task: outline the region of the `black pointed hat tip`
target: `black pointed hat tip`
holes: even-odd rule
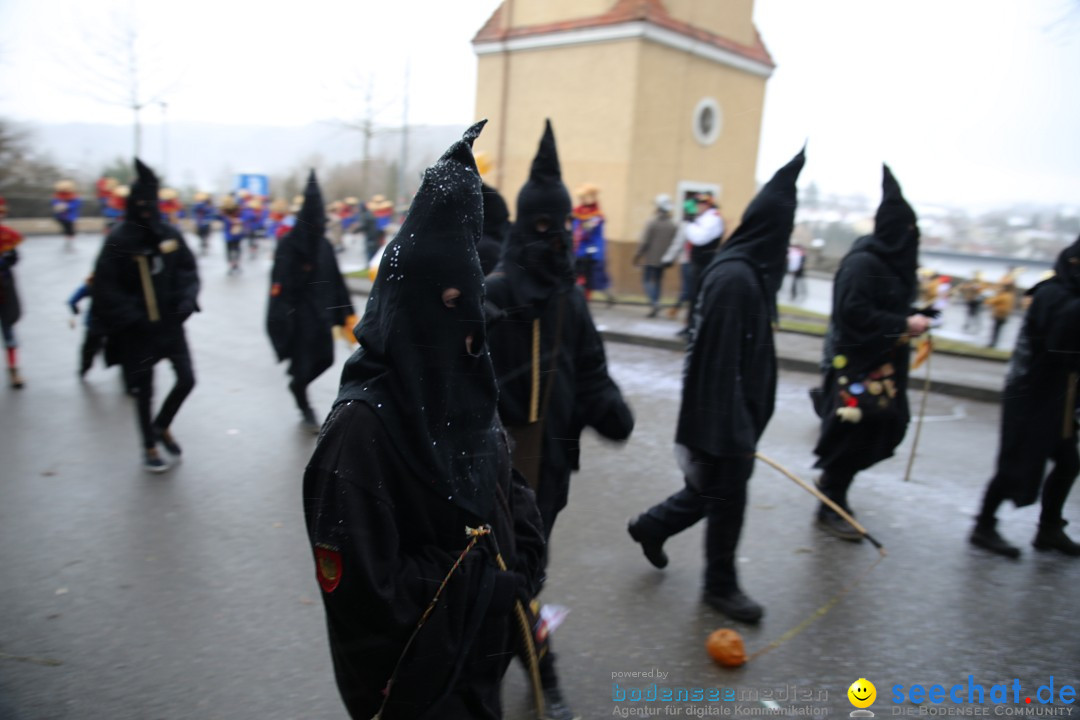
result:
[[[471,147],[479,136],[482,130],[488,121],[487,119],[482,119],[471,126],[466,130],[461,139]]]

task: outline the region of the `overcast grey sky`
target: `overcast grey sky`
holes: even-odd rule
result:
[[[1080,1],[1068,0],[756,0],[755,21],[778,66],[768,85],[757,176],[766,177],[810,139],[804,181],[815,180],[825,191],[878,193],[881,161],[891,164],[910,196],[919,201],[979,205],[1019,200],[1080,204],[1080,95],[1075,91],[1080,62]],[[364,113],[364,89],[370,82],[382,124],[400,124],[406,63],[409,68],[408,120],[412,123],[467,123],[474,118],[475,61],[469,41],[500,0],[397,0],[393,2],[308,0],[280,13],[272,3],[201,1],[137,4],[128,0],[1,0],[0,5],[0,116],[26,121],[130,123],[130,112],[94,97],[115,96],[100,80],[114,74],[94,52],[117,45],[107,38],[134,16],[146,73],[144,88],[167,101],[168,120],[293,125],[324,119],[356,119]],[[143,114],[148,123],[161,122],[161,107],[153,106]]]

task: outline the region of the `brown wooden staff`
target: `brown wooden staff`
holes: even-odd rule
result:
[[[816,488],[807,483],[778,463],[759,452],[755,452],[755,457],[776,469],[830,508],[846,521],[854,529],[876,547],[883,557],[887,554],[882,544],[878,541],[842,507],[826,496]]]

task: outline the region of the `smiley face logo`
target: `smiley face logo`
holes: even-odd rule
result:
[[[851,685],[848,690],[848,697],[851,704],[857,708],[866,708],[872,705],[876,698],[876,688],[872,683],[864,678],[860,678]]]

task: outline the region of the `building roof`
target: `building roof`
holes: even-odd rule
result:
[[[775,64],[755,28],[755,41],[753,45],[746,45],[694,26],[671,16],[660,0],[617,0],[610,11],[596,16],[536,25],[504,29],[503,15],[506,4],[504,0],[472,40],[473,46],[494,43],[500,43],[567,32],[601,28],[635,22],[644,22],[680,35],[689,40],[707,45],[720,51],[738,56],[769,69],[775,69]]]

